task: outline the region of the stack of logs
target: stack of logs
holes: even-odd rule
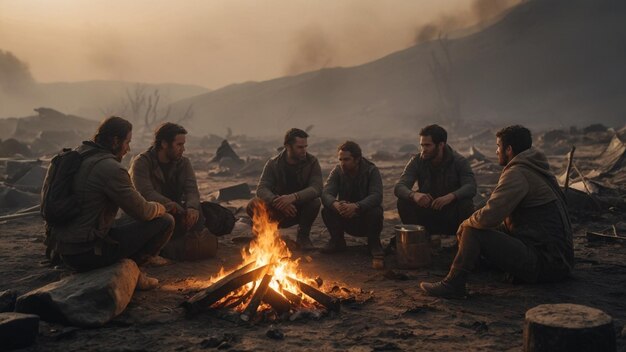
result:
[[[267,304],[280,316],[302,306],[303,297],[283,288],[278,292],[269,286],[273,276],[269,272],[271,264],[255,267],[256,263],[252,262],[236,270],[217,281],[207,288],[199,292],[181,304],[190,315],[209,309],[227,308],[234,308],[243,303],[248,302],[240,316],[241,321],[252,322],[262,301]],[[329,311],[339,312],[340,303],[337,298],[330,296],[314,287],[292,277],[288,277],[289,281],[303,293],[319,303]],[[251,282],[256,282],[260,279],[260,283],[251,289],[245,292],[227,297],[228,294]]]

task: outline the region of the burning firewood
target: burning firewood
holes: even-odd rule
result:
[[[328,295],[311,286],[292,277],[287,277],[291,282],[298,286],[301,291],[318,302],[324,306],[330,311],[334,311],[339,312],[340,308],[340,304],[339,300]]]
[[[264,265],[257,268],[253,268],[256,263],[252,262],[233,272],[216,282],[204,290],[198,293],[183,303],[182,306],[190,313],[194,313],[206,309],[232,291],[252,281],[256,281],[267,271],[268,265]]]
[[[262,280],[243,313],[239,317],[244,321],[251,321],[254,317],[261,302],[267,291],[273,275],[265,274]]]
[[[286,298],[282,295],[270,287],[269,287],[264,297],[263,298],[263,302],[269,304],[276,312],[279,316],[290,311],[291,307],[291,302]]]

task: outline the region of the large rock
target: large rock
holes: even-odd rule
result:
[[[3,312],[11,312],[14,310],[15,304],[17,298],[17,294],[15,291],[11,290],[6,290],[1,292],[0,293],[0,313]]]
[[[0,313],[0,349],[3,351],[17,348],[21,348],[29,346],[34,343],[38,334],[39,326],[39,317],[36,315],[11,312],[6,312],[4,313]]]
[[[140,271],[134,261],[125,259],[111,266],[84,273],[73,275],[30,292],[18,298],[16,304],[16,312],[31,313],[39,315],[43,320],[78,326],[94,327],[103,325],[124,311],[130,300],[134,291]]]

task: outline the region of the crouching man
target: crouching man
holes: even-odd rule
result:
[[[347,141],[338,147],[338,155],[339,163],[331,172],[325,184],[321,199],[323,204],[322,217],[331,237],[327,246],[322,251],[328,253],[338,252],[346,249],[345,232],[351,235],[367,237],[370,253],[375,257],[384,256],[380,241],[380,236],[383,226],[382,194],[383,189],[381,176],[377,166],[364,158],[360,147],[356,142]]]
[[[458,230],[459,247],[448,275],[441,281],[434,283],[421,282],[420,286],[428,295],[452,298],[466,296],[466,280],[481,255],[518,280],[529,283],[542,282],[553,282],[565,279],[569,275],[574,263],[574,258],[571,227],[563,195],[554,176],[550,171],[548,161],[544,154],[532,147],[531,131],[521,126],[510,126],[496,133],[497,153],[500,165],[504,166],[497,185],[485,206],[475,212],[461,224]]]
[[[173,213],[175,220],[175,229],[172,238],[163,249],[161,254],[165,257],[176,260],[198,260],[215,256],[218,244],[217,237],[209,232],[205,225],[205,219],[201,211],[200,198],[195,173],[189,159],[184,155],[187,131],[181,126],[173,123],[166,122],[159,126],[155,132],[153,144],[148,150],[136,156],[131,163],[130,172],[132,181],[136,189],[148,200],[157,202],[165,206],[168,212]]]
[[[298,224],[297,241],[298,248],[302,250],[310,250],[314,248],[309,236],[313,222],[317,217],[321,206],[319,198],[322,190],[322,179],[321,168],[317,158],[307,152],[308,146],[307,142],[308,134],[304,131],[296,128],[292,128],[286,132],[284,139],[284,150],[267,162],[264,168],[257,187],[256,197],[250,201],[247,207],[247,212],[252,219],[261,202],[266,207],[272,220],[279,222],[279,228],[285,228]]]
[[[73,180],[73,192],[81,199],[78,203],[80,210],[78,215],[62,225],[51,226],[46,243],[51,250],[59,254],[64,263],[79,271],[86,271],[110,265],[123,258],[133,259],[139,266],[152,260],[171,237],[174,227],[174,218],[166,212],[165,207],[157,202],[147,201],[133,186],[127,171],[120,162],[130,149],[132,134],[132,124],[119,117],[111,117],[104,121],[91,141],[84,142],[76,150],[83,156],[83,160]],[[145,289],[155,287],[158,281],[142,273],[137,287]],[[120,226],[115,226],[115,217],[119,208],[135,220]]]

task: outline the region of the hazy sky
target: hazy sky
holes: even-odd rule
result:
[[[412,45],[420,28],[431,22],[448,23],[460,16],[472,17],[479,7],[495,2],[510,3],[515,0],[249,0],[175,0],[0,0],[0,49],[11,52],[28,64],[35,79],[42,82],[105,79],[150,82],[172,82],[197,84],[214,89],[232,83],[253,80],[263,80],[327,66],[349,66],[366,62]]]

